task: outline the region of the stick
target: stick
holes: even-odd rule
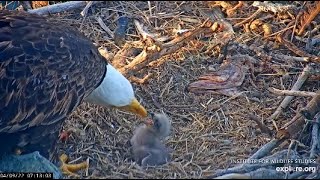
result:
[[[151,37],[152,39],[155,38],[155,35],[152,34],[148,32],[143,29],[143,26],[138,20],[134,20],[134,23],[138,32],[142,35],[143,40],[148,39],[146,38]]]
[[[129,78],[130,81],[135,82],[140,84],[144,84],[153,74],[152,73],[148,73],[145,77],[141,78],[139,78],[132,76]]]
[[[89,9],[93,4],[93,1],[89,1],[85,7],[81,12],[81,14],[80,12],[81,16],[84,16],[82,17],[86,16],[87,13]]]
[[[256,12],[249,17],[242,21],[234,25],[235,28],[236,26],[236,28],[241,26],[242,24],[246,23],[252,19],[253,18],[254,18],[259,15],[262,11],[263,10],[258,9]]]
[[[250,175],[243,174],[237,173],[231,173],[229,174],[224,175],[214,178],[215,179],[251,179],[250,176]]]
[[[315,121],[313,124],[312,131],[312,144],[310,152],[310,159],[314,158],[316,153],[315,154],[316,148],[320,147],[319,146],[319,136],[318,138],[319,134],[318,132],[319,130],[319,126],[318,122],[319,124],[320,113],[317,113],[314,118],[314,122]]]
[[[287,90],[282,90],[271,87],[267,89],[269,90],[269,91],[277,95],[286,96],[296,96],[309,97],[313,97],[318,94],[314,92],[301,91]]]
[[[287,39],[288,36],[290,32],[290,30],[287,31],[277,38],[281,44],[282,43],[285,46],[291,51],[296,54],[300,56],[305,56],[310,57],[310,61],[315,63],[319,63],[320,61],[320,57],[316,56],[312,54],[310,54],[299,48],[293,43],[288,40]]]
[[[306,107],[301,109],[291,120],[281,127],[277,133],[276,137],[283,138],[292,138],[290,139],[296,138],[296,137],[301,131],[305,127],[306,121],[305,119],[311,120],[315,118],[314,117],[320,110],[320,94],[314,96],[310,102],[308,103]]]
[[[277,3],[273,3],[265,1],[264,2],[254,1],[254,4],[253,2],[252,6],[257,7],[263,11],[272,11],[274,13],[280,13],[286,11],[290,10],[288,9],[293,9],[296,7],[293,5],[284,5]]]
[[[263,146],[255,153],[250,157],[248,158],[249,160],[252,159],[258,159],[265,156],[270,152],[276,147],[281,144],[284,140],[282,139],[274,139],[272,140]]]
[[[305,81],[306,81],[309,76],[312,69],[312,67],[308,65],[307,65],[304,69],[300,76],[299,75],[298,79],[294,85],[291,90],[299,90]],[[286,96],[285,98],[280,105],[276,110],[269,118],[270,119],[275,119],[282,111],[284,109],[288,106],[290,102],[293,98],[295,96]]]
[[[258,169],[254,171],[247,173],[245,174],[249,174],[252,180],[253,179],[282,179],[284,178],[284,174],[283,172],[272,169],[263,168],[259,168],[261,169]]]
[[[179,49],[183,47],[185,42],[186,42],[190,39],[200,34],[206,30],[211,31],[210,27],[207,27],[207,21],[208,23],[207,19],[204,23],[194,30],[192,31],[187,32],[177,37],[169,42],[163,44],[155,40],[154,45],[147,47],[127,65],[119,69],[120,72],[125,75],[130,71],[134,71],[136,72],[140,70],[145,67],[145,65],[150,63],[150,62],[172,53],[176,52]],[[150,37],[148,33],[143,30],[141,26],[137,26],[139,32],[144,34],[141,34],[146,37],[146,36]],[[136,22],[134,23],[139,25],[138,21],[134,21]],[[229,38],[227,38],[222,39],[225,40]]]
[[[249,118],[257,123],[258,127],[260,128],[263,133],[265,133],[271,137],[272,136],[272,132],[265,124],[260,121],[258,117],[252,114],[249,114]]]
[[[299,62],[309,62],[310,58],[311,57],[301,57],[291,56],[279,54],[276,54],[271,52],[270,54],[273,58],[280,59],[282,61],[291,61],[293,60]]]
[[[300,112],[303,116],[309,120],[310,120],[314,119],[315,115],[320,111],[320,90],[316,91],[317,95],[313,97],[309,103],[308,102],[307,106],[301,109]]]
[[[252,171],[248,173],[242,174],[236,173],[232,173],[224,175],[214,178],[215,179],[282,179],[284,178],[284,174],[283,172],[274,170],[274,169],[261,168],[254,171]]]
[[[101,27],[103,29],[104,29],[111,38],[114,38],[114,34],[106,25],[103,21],[100,16],[96,18],[96,19]]]
[[[22,6],[23,6],[25,10],[29,10],[32,9],[31,5],[29,1],[22,1],[20,2]]]
[[[86,1],[70,1],[68,2],[56,4],[51,5],[39,8],[38,9],[28,10],[29,13],[32,13],[40,15],[45,15],[62,12],[65,11],[76,9],[83,7],[87,5]],[[104,2],[102,1],[95,1],[95,3],[100,2]]]
[[[169,81],[165,86],[165,87],[160,94],[159,98],[160,97],[161,99],[164,93],[168,88],[171,83],[172,83],[173,77],[172,75]]]
[[[294,172],[288,176],[288,179],[298,179],[298,177],[300,177],[308,172],[302,171],[296,171],[298,172]]]

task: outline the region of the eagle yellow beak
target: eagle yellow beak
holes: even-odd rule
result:
[[[139,115],[144,118],[145,117],[147,117],[147,113],[148,114],[146,110],[137,100],[138,99],[134,99],[130,104],[126,106],[118,107],[118,108],[123,110],[129,112]]]

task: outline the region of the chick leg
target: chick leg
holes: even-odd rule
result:
[[[67,160],[68,158],[66,154],[63,154],[59,157],[61,164],[60,168],[63,174],[66,175],[71,175],[77,177],[79,177],[79,175],[74,172],[78,171],[82,169],[85,169],[89,167],[89,162],[87,161],[81,162],[83,163],[75,164],[67,164]]]

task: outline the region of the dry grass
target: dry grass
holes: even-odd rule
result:
[[[204,54],[205,50],[210,49],[210,39],[204,42],[203,49],[194,49],[191,43],[176,53],[162,58],[162,62],[158,66],[146,67],[140,75],[142,77],[148,72],[155,74],[144,84],[133,84],[137,98],[150,112],[160,111],[159,106],[173,119],[173,132],[166,142],[167,146],[173,149],[173,161],[160,167],[143,170],[133,163],[130,158],[128,141],[131,137],[134,129],[140,124],[139,119],[131,114],[126,113],[116,109],[109,109],[86,103],[82,103],[68,119],[64,125],[65,129],[76,129],[66,143],[59,142],[59,150],[67,153],[75,163],[90,158],[90,167],[87,174],[81,171],[83,178],[201,178],[214,173],[218,169],[234,166],[236,160],[245,159],[270,140],[267,135],[261,133],[255,122],[249,119],[249,113],[257,115],[271,129],[275,129],[273,123],[266,120],[274,111],[283,98],[271,94],[265,90],[265,86],[271,86],[279,89],[292,87],[303,67],[302,63],[283,62],[285,63],[268,62],[264,69],[256,75],[256,79],[252,81],[252,77],[249,73],[240,89],[248,98],[241,97],[233,99],[222,95],[205,94],[197,95],[186,91],[186,87],[198,77],[208,71],[208,67],[214,64],[219,48],[214,48]],[[80,16],[81,10],[51,16],[76,26],[99,46],[107,47],[110,52],[115,54],[120,48],[115,45],[111,37],[98,24],[96,17],[100,16],[109,29],[113,31],[116,27],[116,20],[120,15],[139,16],[144,24],[163,33],[170,33],[179,23],[184,22],[184,28],[191,29],[200,24],[182,19],[202,21],[208,18],[202,13],[210,9],[204,2],[151,2],[149,10],[148,2],[106,2],[93,6],[85,18]],[[290,106],[275,122],[280,127],[292,118],[300,103],[305,104],[308,98],[298,97]],[[263,34],[244,33],[243,30],[236,30],[236,41],[246,44],[265,44],[262,40]],[[227,19],[234,25],[255,12],[247,6],[237,13],[237,17]],[[127,41],[140,40],[132,23],[128,32]],[[319,82],[306,83],[303,89],[308,90],[317,89]],[[289,50],[268,46],[268,48],[288,55]],[[275,32],[286,27],[282,24],[274,24]],[[275,70],[290,72],[287,78]],[[250,54],[250,52],[236,51],[239,53]],[[251,52],[258,60],[262,60]]]

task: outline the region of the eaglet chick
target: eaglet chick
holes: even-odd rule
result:
[[[169,135],[171,131],[171,121],[167,115],[158,113],[155,114],[151,113],[151,120],[147,123],[140,126],[134,131],[134,134],[130,141],[132,147],[132,151],[133,157],[136,163],[143,167],[161,165],[167,163],[171,159],[169,151],[161,141],[163,139]]]

